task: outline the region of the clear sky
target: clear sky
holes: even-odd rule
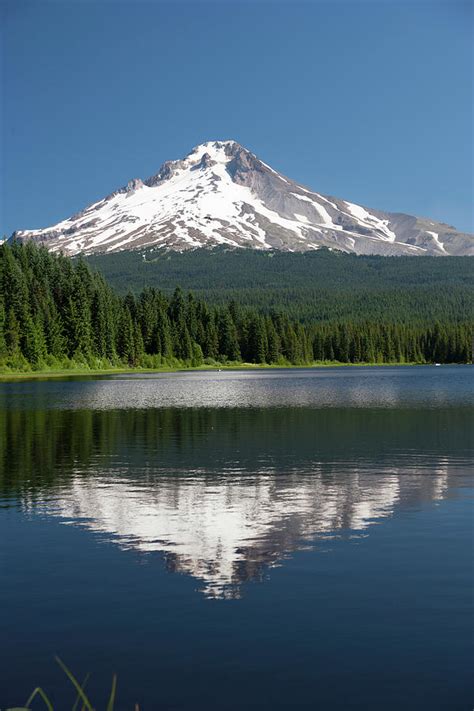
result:
[[[286,175],[318,191],[372,207],[428,216],[472,232],[473,173],[473,2],[458,0],[350,0],[315,1],[281,0],[156,1],[95,0],[0,0],[2,37],[1,233],[9,234],[15,229],[44,227],[65,218],[134,178],[155,174],[163,161],[182,157],[195,145],[208,140],[233,138]]]

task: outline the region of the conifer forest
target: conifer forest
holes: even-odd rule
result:
[[[375,290],[363,299],[356,293],[350,308],[350,292],[341,285],[339,292],[333,290],[333,302],[311,299],[304,290],[296,288],[292,299],[285,285],[281,302],[277,304],[277,287],[272,287],[271,299],[249,299],[248,289],[231,288],[227,300],[215,299],[212,289],[200,294],[180,287],[160,289],[159,284],[123,293],[114,289],[96,268],[81,257],[74,260],[29,243],[3,243],[0,248],[0,368],[6,372],[60,368],[191,367],[246,363],[276,365],[304,365],[319,362],[350,363],[471,363],[473,331],[472,295],[467,284],[461,283],[449,294],[440,284],[438,292],[430,286],[436,302],[436,318],[410,309],[407,293],[400,290],[400,302],[391,304],[389,317],[385,318],[376,310],[382,296]],[[419,258],[408,258],[410,268],[415,268]],[[435,268],[447,259],[431,258]]]

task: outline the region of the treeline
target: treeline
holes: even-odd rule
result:
[[[138,294],[119,295],[82,259],[73,261],[61,255],[54,255],[32,243],[0,245],[0,368],[18,370],[80,366],[98,368],[117,366],[156,367],[180,364],[194,366],[217,363],[307,364],[315,361],[362,362],[467,362],[471,361],[472,321],[425,325],[381,322],[319,321],[315,312],[313,322],[304,324],[292,318],[282,309],[265,312],[243,306],[236,301],[212,306],[177,287],[171,296],[148,286]]]

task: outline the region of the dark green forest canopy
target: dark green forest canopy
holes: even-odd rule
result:
[[[353,322],[370,319],[396,323],[432,323],[438,320],[447,322],[471,320],[474,312],[474,257],[396,257],[360,256],[322,249],[304,253],[269,252],[258,250],[216,248],[212,250],[199,249],[180,253],[158,250],[123,252],[87,257],[88,262],[103,273],[111,284],[122,293],[131,290],[137,293],[145,286],[154,286],[169,294],[179,285],[211,303],[227,303],[232,300],[267,312],[280,307],[293,318],[303,322],[348,320]]]
[[[449,279],[435,287],[433,276],[428,286],[434,290],[437,319],[416,311],[416,295],[410,308],[401,298],[392,305],[392,318],[382,319],[380,310],[381,290],[357,299],[347,284],[332,287],[333,305],[327,298],[325,311],[314,301],[305,305],[304,292],[295,287],[295,298],[270,304],[264,288],[249,287],[254,301],[246,300],[245,293],[235,288],[222,289],[226,297],[216,298],[223,279],[235,283],[237,276],[230,277],[230,268],[223,267],[217,286],[205,264],[213,255],[194,254],[194,258],[202,259],[201,284],[211,285],[196,294],[175,287],[172,294],[166,284],[162,290],[148,286],[139,291],[118,294],[83,258],[72,260],[30,243],[0,245],[0,368],[5,371],[80,366],[99,368],[128,365],[148,368],[165,366],[247,362],[265,364],[305,364],[322,361],[349,363],[432,362],[469,362],[472,356],[473,314],[469,276],[461,262],[453,272],[453,298]],[[242,256],[251,264],[248,271],[243,264],[241,278],[246,283],[259,277],[258,264],[271,264],[280,258],[249,254]],[[271,293],[277,297],[280,274],[270,266]],[[318,257],[330,264],[339,257],[328,253]],[[224,265],[228,255],[219,253],[217,264]],[[158,258],[166,263],[175,259],[162,254]],[[351,283],[351,270],[347,269],[347,282]],[[440,269],[433,260],[433,272]],[[330,281],[325,275],[326,293]],[[397,294],[404,294],[403,287],[398,287]],[[376,262],[384,270],[383,261]]]

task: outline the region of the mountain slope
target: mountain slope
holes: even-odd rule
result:
[[[357,255],[324,249],[305,252],[292,252],[218,247],[214,249],[199,249],[174,252],[153,248],[142,250],[88,255],[85,260],[97,271],[101,272],[112,286],[121,294],[131,291],[137,294],[146,286],[158,289],[170,296],[178,285],[210,304],[227,304],[231,302],[267,313],[282,309],[296,320],[304,322],[348,320],[352,322],[412,323],[459,322],[472,322],[474,313],[474,257],[454,257],[439,259],[428,256],[390,258],[374,255]]]
[[[144,182],[138,179],[68,219],[46,229],[16,231],[12,237],[23,241],[33,239],[42,242],[51,250],[74,254],[105,253],[156,246],[180,251],[195,248],[222,245],[291,251],[315,250],[322,246],[358,254],[407,255],[474,255],[474,237],[443,224],[399,213],[386,213],[313,192],[280,174],[234,141],[216,141],[199,145],[183,160],[165,162],[158,173]]]

